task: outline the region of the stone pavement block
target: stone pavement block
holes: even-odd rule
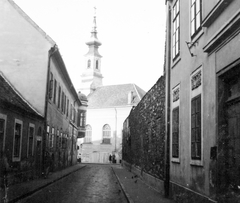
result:
[[[129,203],[174,203],[174,201],[163,197],[161,194],[149,186],[144,183],[139,177],[120,166],[113,166],[112,168],[119,181],[122,188],[126,194]]]

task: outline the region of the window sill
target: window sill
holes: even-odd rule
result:
[[[178,158],[171,158],[171,162],[173,163],[180,164],[180,159]]]
[[[179,55],[178,58],[175,59],[172,63],[172,68],[171,66],[172,70],[181,60],[181,57]]]
[[[194,37],[191,37],[191,43],[189,47],[191,50],[192,47],[197,45],[198,44],[198,40],[202,37],[204,33],[203,29],[202,29],[199,31],[198,32]]]
[[[191,160],[190,163],[192,166],[203,166],[203,161],[201,160]]]
[[[101,145],[113,145],[110,143],[101,143]]]

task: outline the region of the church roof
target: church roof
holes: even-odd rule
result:
[[[124,106],[135,105],[142,99],[146,92],[136,85],[134,84],[122,84],[118,85],[112,85],[99,87],[92,93],[88,95],[88,108],[100,108],[117,107]],[[129,93],[131,93],[132,91],[132,98],[130,104],[129,101]]]

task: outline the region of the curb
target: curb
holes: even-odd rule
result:
[[[65,174],[64,175],[57,178],[49,182],[48,182],[37,188],[22,195],[16,198],[9,201],[7,202],[10,203],[14,203],[31,195],[48,186],[66,177],[72,173],[73,173],[87,166],[85,165],[83,165],[83,166],[77,169]]]
[[[126,189],[125,189],[123,184],[121,183],[119,178],[115,172],[113,168],[114,167],[111,167],[113,171],[113,172],[117,179],[124,194],[128,202],[129,203],[133,203],[135,202],[131,199],[130,195],[126,192]]]

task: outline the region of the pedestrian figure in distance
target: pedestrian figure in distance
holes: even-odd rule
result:
[[[0,194],[0,198],[1,202],[5,203],[8,202],[7,196],[8,184],[7,175],[8,177],[9,166],[8,161],[6,155],[4,151],[1,151],[0,154],[0,178],[1,182],[0,185],[1,183]]]
[[[115,154],[113,154],[112,158],[112,162],[115,163],[116,163]]]
[[[112,155],[110,153],[109,158],[109,162],[112,163]]]

